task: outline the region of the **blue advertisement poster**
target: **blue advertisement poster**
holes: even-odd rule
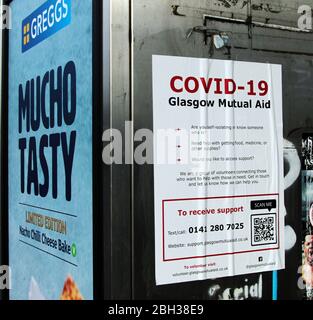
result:
[[[12,29],[9,35],[9,220],[9,260],[12,271],[12,289],[10,293],[10,299],[51,300],[70,300],[93,299],[92,168],[92,0],[13,0],[11,4],[12,10]]]

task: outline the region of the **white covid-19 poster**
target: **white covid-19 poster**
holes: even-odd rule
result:
[[[284,249],[283,139],[281,66],[270,64],[190,58],[165,56],[153,56],[153,100],[155,145],[154,152],[155,238],[156,284],[160,285],[224,277],[283,269],[285,264]]]

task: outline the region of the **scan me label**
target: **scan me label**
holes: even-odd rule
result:
[[[30,15],[22,21],[22,52],[25,52],[33,47],[51,36],[70,24],[71,20],[71,0],[48,0]]]

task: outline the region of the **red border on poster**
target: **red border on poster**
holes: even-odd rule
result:
[[[196,198],[192,198],[170,199],[162,200],[162,236],[163,262],[168,262],[184,260],[197,259],[203,258],[220,256],[233,255],[248,253],[256,252],[269,251],[279,250],[280,246],[279,213],[279,194],[265,194],[249,195],[227,196],[212,197]],[[269,197],[274,196],[278,198],[277,213],[278,220],[277,218],[278,231],[277,240],[278,246],[274,248],[269,248],[252,250],[235,252],[213,254],[202,256],[187,257],[177,258],[165,259],[165,232],[164,228],[165,224],[165,203],[169,202],[190,201],[205,200],[220,199],[224,199],[231,198],[229,199],[238,198],[244,198]]]

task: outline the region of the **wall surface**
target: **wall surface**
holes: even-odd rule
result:
[[[133,298],[222,299],[233,299],[234,288],[242,288],[246,285],[262,284],[262,299],[271,299],[278,294],[278,299],[302,299],[304,292],[301,277],[301,247],[302,237],[301,214],[301,189],[300,166],[301,138],[303,133],[313,131],[312,109],[313,53],[313,34],[286,30],[281,30],[289,27],[296,28],[299,15],[297,11],[300,4],[311,4],[311,1],[284,1],[206,0],[170,0],[166,1],[144,0],[133,0],[132,5],[132,23],[133,77],[132,81],[134,130],[145,128],[152,129],[152,70],[151,58],[153,54],[276,63],[283,65],[283,110],[284,122],[286,189],[285,193],[286,203],[286,270],[275,273],[268,273],[159,287],[155,286],[154,265],[154,235],[153,166],[135,166],[133,174],[133,190],[134,194],[133,213],[134,238],[133,251]],[[212,46],[211,37],[205,35],[203,27],[208,34],[224,32],[230,39],[230,47],[217,50]],[[260,27],[249,23],[239,23],[232,21],[221,21],[211,16],[225,17],[278,25],[273,28]]]

